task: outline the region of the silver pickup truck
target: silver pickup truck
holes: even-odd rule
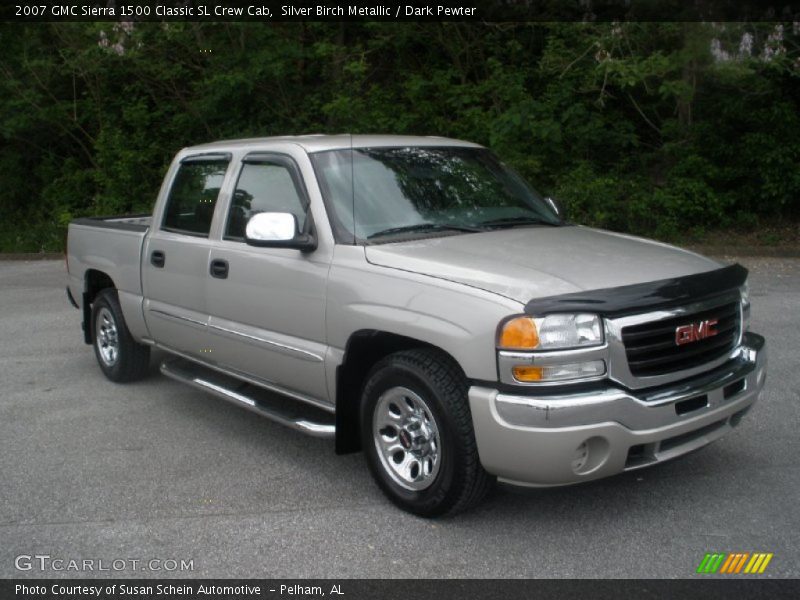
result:
[[[663,244],[568,223],[556,201],[542,197],[484,147],[467,142],[431,137],[339,135],[264,138],[213,143],[180,150],[168,170],[152,215],[79,219],[70,224],[68,238],[68,298],[82,313],[84,341],[93,347],[102,372],[114,382],[129,382],[147,374],[151,346],[166,351],[162,373],[313,436],[332,436],[337,453],[363,450],[377,484],[396,505],[424,517],[456,512],[476,504],[496,480],[523,486],[553,486],[587,481],[659,463],[698,449],[731,431],[756,401],[765,382],[766,356],[763,338],[749,331],[747,271],[739,265],[727,265]]]

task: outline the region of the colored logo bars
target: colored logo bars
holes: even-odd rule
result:
[[[716,573],[723,574],[759,574],[764,573],[773,556],[773,553],[706,553],[696,572],[704,574],[712,574]]]

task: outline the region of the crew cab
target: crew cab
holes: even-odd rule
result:
[[[129,382],[147,375],[151,347],[166,351],[161,373],[313,436],[332,437],[338,454],[363,450],[378,486],[399,507],[425,517],[457,512],[477,504],[496,479],[519,486],[551,486],[579,483],[660,463],[702,447],[731,431],[757,400],[766,378],[765,339],[749,330],[747,270],[657,242],[570,223],[557,202],[541,195],[484,147],[469,142],[433,137],[342,135],[226,140],[180,150],[167,172],[151,215],[75,219],[68,231],[68,297],[81,312],[84,342],[93,346],[101,370],[112,382]]]

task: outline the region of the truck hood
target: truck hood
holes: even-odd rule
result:
[[[579,226],[558,227],[527,227],[366,246],[366,258],[372,264],[421,274],[460,283],[498,294],[523,303],[539,298],[561,294],[648,282],[705,272],[719,268],[720,264],[695,253],[650,240]]]

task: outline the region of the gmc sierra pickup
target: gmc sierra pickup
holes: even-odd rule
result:
[[[655,464],[691,452],[730,432],[756,401],[765,382],[765,339],[749,331],[748,271],[660,243],[568,223],[556,201],[541,196],[486,149],[473,143],[434,137],[340,135],[263,138],[212,143],[180,150],[167,173],[152,215],[75,219],[68,232],[68,297],[82,311],[84,341],[93,346],[101,371],[114,382],[128,382],[146,375],[151,346],[166,351],[162,373],[311,435],[334,437],[337,453],[363,450],[378,486],[401,508],[425,516],[457,512],[477,503],[496,479],[525,487],[573,484]]]

